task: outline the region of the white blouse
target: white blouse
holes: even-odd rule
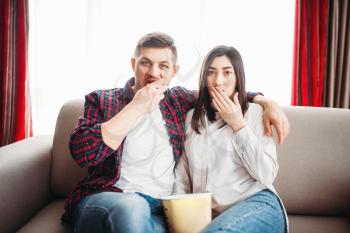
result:
[[[276,149],[276,145],[272,137],[268,137],[264,135],[263,120],[263,110],[261,106],[256,104],[251,103],[244,117],[246,122],[246,126],[235,133],[230,126],[226,124],[221,118],[214,122],[210,122],[206,116],[206,128],[200,128],[201,134],[197,134],[192,128],[190,124],[193,114],[193,110],[187,114],[186,131],[185,152],[177,165],[175,175],[174,193],[179,194],[183,193],[212,192],[212,200],[213,215],[215,216],[229,208],[234,204],[253,195],[258,192],[267,188],[274,192],[276,192],[272,185],[278,171],[279,166],[277,160]]]

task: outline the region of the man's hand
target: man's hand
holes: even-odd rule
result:
[[[101,129],[103,141],[110,147],[115,150],[118,148],[130,129],[135,128],[135,123],[142,115],[152,111],[157,107],[159,103],[164,97],[163,92],[169,87],[164,84],[164,80],[158,80],[150,84],[149,84],[137,91],[132,101],[127,105],[117,114],[109,120],[101,124]]]
[[[266,99],[264,96],[263,99],[261,99],[255,100],[255,96],[254,101],[255,103],[261,104],[264,108],[264,114],[263,118],[265,133],[268,136],[272,136],[272,126],[274,126],[277,132],[278,136],[278,144],[282,144],[285,139],[288,135],[290,131],[290,126],[289,121],[286,115],[279,105],[275,101]],[[256,96],[258,97],[260,98],[260,96]]]
[[[238,131],[246,125],[238,98],[238,93],[236,92],[234,96],[233,101],[229,98],[225,92],[218,88],[213,88],[210,93],[212,97],[212,103],[213,107],[217,110],[223,120],[236,132]]]
[[[149,84],[137,91],[133,99],[130,104],[138,109],[139,112],[143,114],[151,112],[157,107],[160,101],[164,98],[164,94],[163,93],[167,90],[168,86],[167,84],[166,86],[164,80],[160,79],[150,84]]]

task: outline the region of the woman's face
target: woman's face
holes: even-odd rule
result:
[[[224,55],[225,56],[216,57],[210,65],[208,69],[207,83],[208,85],[208,92],[210,93],[213,88],[218,88],[223,91],[231,98],[233,95],[235,91],[236,85],[236,77],[234,71],[234,69],[229,59]]]

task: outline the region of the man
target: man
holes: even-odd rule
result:
[[[123,88],[95,91],[86,96],[84,115],[79,121],[78,125],[71,135],[70,148],[73,157],[79,165],[88,167],[88,176],[78,183],[77,187],[68,196],[65,207],[66,211],[62,219],[74,224],[76,232],[167,232],[166,222],[161,201],[157,198],[171,194],[174,180],[174,169],[175,163],[182,154],[185,135],[184,129],[187,112],[194,106],[196,99],[195,93],[179,86],[168,90],[168,85],[176,74],[179,68],[176,64],[177,58],[177,51],[172,38],[162,33],[151,33],[141,38],[136,47],[134,56],[130,61],[135,74],[135,78],[130,79]],[[277,104],[259,95],[254,98],[255,94],[250,92],[250,99],[264,106],[267,132],[271,134],[271,123],[275,125],[281,143],[289,131],[289,124],[287,118]]]

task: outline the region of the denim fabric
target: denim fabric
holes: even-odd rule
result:
[[[125,193],[101,192],[87,197],[81,200],[75,211],[74,224],[74,230],[76,233],[91,232],[98,233],[102,232],[135,233],[163,233],[168,232],[166,220],[163,209],[162,201],[140,193]]]
[[[284,212],[278,197],[272,192],[266,189],[238,203],[227,210],[214,219],[202,232],[203,233],[225,232],[236,233],[282,233],[286,232],[286,225]]]

